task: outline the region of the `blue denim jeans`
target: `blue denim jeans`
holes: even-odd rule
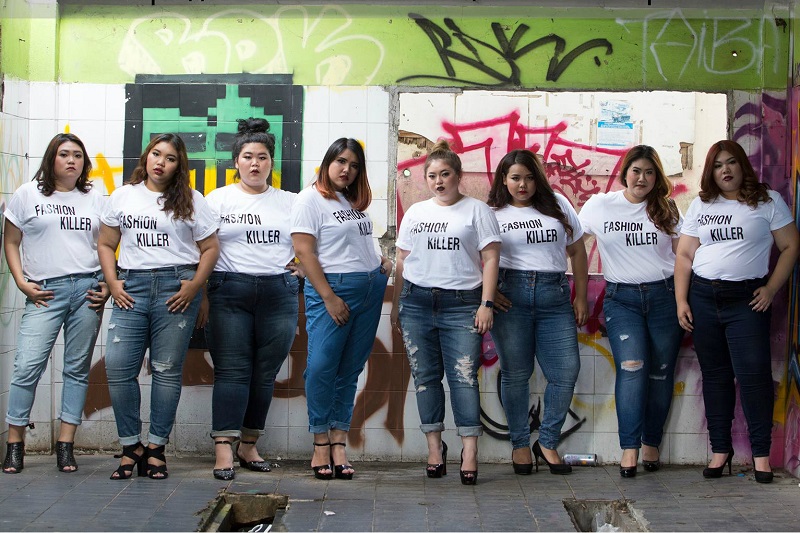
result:
[[[458,436],[481,436],[479,383],[478,378],[482,348],[482,336],[474,325],[476,313],[481,301],[482,289],[464,290],[452,290],[422,287],[404,280],[399,299],[399,316],[406,350],[415,387],[417,404],[423,433],[444,431],[445,405],[445,395],[442,380],[446,374],[450,392],[451,404]]]
[[[69,424],[80,425],[88,387],[88,380],[93,350],[101,322],[103,309],[95,310],[89,307],[90,302],[86,299],[88,290],[99,290],[99,272],[62,276],[48,280],[35,281],[45,290],[54,290],[54,298],[48,302],[49,307],[36,307],[30,300],[26,301],[25,311],[22,317],[17,342],[17,351],[10,383],[6,423],[22,427],[29,424],[37,384],[45,370],[53,347],[62,326],[64,330],[64,344],[63,386],[60,419]]]
[[[289,273],[266,276],[258,276],[228,272],[213,272],[208,281],[207,292],[210,304],[209,321],[205,329],[208,346],[214,366],[214,383],[212,401],[212,437],[258,437],[264,433],[265,422],[273,395],[275,378],[287,357],[295,336],[298,319],[298,279]]]
[[[106,370],[111,400],[121,445],[131,445],[140,441],[142,425],[140,415],[141,393],[138,378],[145,353],[149,349],[149,369],[152,374],[150,409],[150,426],[148,442],[157,446],[168,443],[181,393],[183,365],[198,314],[201,297],[199,292],[187,310],[181,314],[168,311],[166,300],[180,290],[181,280],[192,280],[195,273],[195,266],[179,266],[148,270],[121,270],[117,277],[125,282],[124,289],[135,301],[132,309],[123,309],[115,305],[110,319],[106,346]]]
[[[349,320],[344,326],[338,326],[329,315],[322,299],[310,283],[305,284],[304,292],[308,346],[307,368],[304,373],[310,433],[325,433],[330,429],[349,431],[351,422],[358,379],[372,350],[381,314],[383,300],[388,279],[378,268],[370,272],[330,274],[325,275],[331,288],[350,308]]]
[[[765,312],[754,312],[749,304],[756,289],[766,284],[766,278],[733,282],[710,280],[693,274],[689,295],[689,302],[693,316],[693,339],[703,379],[703,394],[710,441],[713,453],[728,453],[732,448],[731,432],[736,398],[736,380],[739,385],[741,403],[747,424],[753,457],[769,456],[770,452],[774,399],[774,390],[771,366],[770,333],[771,308]]]
[[[534,357],[538,360],[547,384],[544,397],[544,410],[539,430],[540,445],[553,450],[559,444],[561,430],[571,403],[580,365],[575,318],[570,299],[570,285],[564,273],[527,271],[500,269],[498,290],[512,302],[509,312],[497,312],[491,334],[497,350],[501,367],[501,397],[507,420],[513,449],[530,446],[530,427],[528,418],[530,398],[529,382],[534,370]]]
[[[672,402],[676,361],[683,335],[683,331],[678,322],[673,277],[667,279],[639,284],[607,283],[603,305],[606,328],[616,368],[615,397],[620,447],[624,449],[639,449],[642,444],[657,447],[661,444],[664,427]]]

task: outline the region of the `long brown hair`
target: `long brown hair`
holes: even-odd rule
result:
[[[656,176],[655,184],[645,198],[647,203],[646,210],[648,217],[658,230],[668,235],[676,235],[675,227],[679,220],[679,212],[674,200],[670,199],[673,189],[672,183],[666,176],[659,156],[655,149],[646,145],[637,145],[630,149],[624,157],[619,177],[620,183],[627,188],[627,172],[632,164],[639,159],[646,159],[652,163]]]
[[[758,203],[771,201],[768,192],[769,188],[767,184],[759,182],[755,172],[744,150],[737,142],[730,140],[721,140],[712,145],[707,155],[701,179],[699,196],[703,202],[711,202],[719,196],[721,192],[714,179],[714,166],[719,153],[726,151],[734,157],[742,170],[743,180],[737,196],[738,201],[743,202],[752,208],[757,207]]]
[[[532,206],[542,214],[556,219],[562,224],[568,236],[572,238],[573,230],[555,195],[555,194],[546,177],[544,168],[538,157],[532,152],[528,150],[513,150],[505,155],[497,165],[487,204],[492,207],[501,208],[511,203],[512,199],[504,180],[511,166],[518,164],[522,165],[534,176],[535,190],[532,199]]]
[[[49,197],[56,189],[56,181],[54,171],[55,160],[58,152],[61,145],[67,142],[72,142],[79,146],[83,154],[83,169],[74,186],[82,193],[86,193],[92,188],[92,184],[89,179],[89,175],[92,169],[92,165],[83,142],[76,135],[69,133],[59,133],[51,139],[45,152],[40,166],[32,179],[38,182],[37,187],[44,196]]]
[[[372,195],[367,176],[366,161],[364,151],[361,145],[355,138],[339,138],[331,144],[323,158],[316,182],[316,187],[319,193],[326,199],[336,199],[336,192],[329,175],[329,167],[333,161],[347,149],[351,150],[357,157],[359,165],[359,171],[353,183],[346,188],[342,192],[353,208],[359,211],[365,211],[371,203]]]
[[[193,197],[189,177],[189,167],[186,147],[184,142],[177,134],[169,133],[164,133],[156,136],[152,139],[143,152],[137,166],[133,172],[129,184],[137,184],[146,181],[147,177],[146,165],[148,156],[155,146],[163,142],[167,142],[176,150],[178,157],[178,165],[171,181],[159,200],[163,205],[163,212],[172,212],[174,219],[191,220],[193,215]]]

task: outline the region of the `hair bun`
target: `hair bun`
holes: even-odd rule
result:
[[[262,118],[255,118],[251,117],[247,119],[237,119],[238,126],[237,130],[238,130],[237,134],[242,135],[254,133],[265,133],[269,131],[270,125],[266,119]]]
[[[432,148],[430,153],[445,152],[451,151],[450,145],[448,141],[444,139],[439,139]]]

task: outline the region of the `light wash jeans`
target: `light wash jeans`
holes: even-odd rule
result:
[[[683,331],[678,322],[673,277],[663,280],[639,284],[607,283],[605,291],[604,312],[607,332],[616,368],[615,397],[620,445],[621,449],[639,449],[642,444],[654,447],[660,446],[673,395],[675,366],[683,335]]]
[[[544,409],[539,430],[540,445],[555,450],[560,440],[560,433],[569,409],[580,368],[580,362],[574,313],[570,299],[570,285],[564,273],[501,269],[499,277],[498,290],[512,302],[512,307],[506,312],[497,312],[491,334],[497,350],[501,367],[501,395],[513,448],[530,447],[530,427],[528,418],[530,398],[529,382],[534,370],[534,356],[538,361],[547,382],[544,398]]]
[[[125,281],[124,289],[135,301],[132,309],[123,309],[115,305],[110,319],[106,347],[106,370],[110,395],[121,445],[129,445],[139,443],[142,426],[140,415],[141,392],[138,377],[146,351],[149,347],[149,369],[152,374],[149,443],[159,446],[168,443],[181,393],[183,363],[195,325],[201,299],[200,291],[184,313],[170,313],[165,301],[180,290],[181,280],[191,280],[195,273],[195,266],[179,266],[148,270],[123,270],[118,273],[118,278]]]
[[[349,321],[344,325],[339,327],[329,315],[322,299],[310,283],[304,285],[306,324],[308,343],[307,367],[304,373],[309,421],[309,432],[314,433],[324,433],[331,429],[349,431],[351,422],[358,379],[372,350],[381,314],[382,305],[388,278],[378,268],[370,272],[331,274],[324,275],[336,295],[346,302],[350,309]]]
[[[475,316],[481,301],[482,289],[464,290],[455,290],[421,287],[405,280],[399,298],[399,314],[405,346],[415,386],[422,433],[444,431],[445,405],[445,396],[442,380],[447,376],[451,399],[451,405],[458,436],[470,437],[482,435],[478,374],[482,349],[482,336],[474,325]]]
[[[88,379],[93,351],[101,322],[103,310],[89,308],[90,301],[86,299],[88,290],[99,290],[100,272],[62,276],[46,280],[36,280],[42,289],[54,291],[54,298],[48,302],[48,307],[36,307],[30,300],[26,301],[25,311],[22,317],[17,342],[17,350],[10,385],[6,423],[21,426],[29,425],[36,387],[45,370],[60,329],[64,328],[64,351],[63,384],[60,419],[69,424],[80,425],[88,387]]]
[[[214,366],[214,383],[212,399],[212,437],[222,436],[239,438],[243,435],[256,438],[264,433],[265,422],[273,395],[275,378],[287,357],[295,336],[298,319],[298,279],[289,273],[267,276],[258,276],[229,272],[214,272],[208,280],[207,291],[210,304],[210,316],[205,331],[209,349]]]

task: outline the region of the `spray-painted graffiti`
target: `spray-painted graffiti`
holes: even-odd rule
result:
[[[242,9],[222,10],[203,20],[197,21],[177,12],[163,12],[157,18],[149,17],[137,18],[130,24],[117,57],[120,69],[130,75],[147,74],[204,74],[225,73],[282,74],[297,71],[296,65],[290,65],[291,58],[302,50],[305,64],[314,69],[316,85],[369,85],[382,64],[385,52],[379,40],[358,32],[350,15],[340,6],[327,5],[313,17],[306,8],[297,6],[280,7],[271,13]],[[357,58],[342,52],[342,47],[357,52]]]
[[[687,18],[680,8],[651,13],[640,19],[617,19],[617,23],[633,34],[632,27],[641,27],[642,76],[647,77],[649,59],[653,61],[656,70],[663,80],[681,79],[689,69],[696,68],[713,75],[730,75],[752,70],[761,75],[766,68],[775,73],[784,68],[779,51],[784,44],[785,22],[781,27],[780,20],[764,16],[756,19],[732,16],[701,18]]]
[[[452,18],[444,18],[442,26],[419,14],[409,12],[409,17],[415,22],[430,40],[447,75],[421,74],[401,77],[398,82],[423,79],[430,80],[441,80],[481,86],[521,86],[521,62],[527,56],[541,47],[553,46],[553,52],[547,67],[546,80],[555,82],[574,61],[584,54],[596,48],[603,49],[605,57],[613,54],[613,46],[606,38],[589,39],[566,52],[567,42],[565,38],[552,33],[538,38],[531,38],[525,35],[530,28],[527,24],[519,23],[510,37],[506,34],[507,27],[497,22],[492,22],[491,27],[496,43],[488,43],[475,36],[467,34]],[[598,67],[603,64],[598,55],[593,55],[593,62]],[[503,65],[507,70],[498,70],[498,63]],[[456,64],[460,67],[457,73]]]

